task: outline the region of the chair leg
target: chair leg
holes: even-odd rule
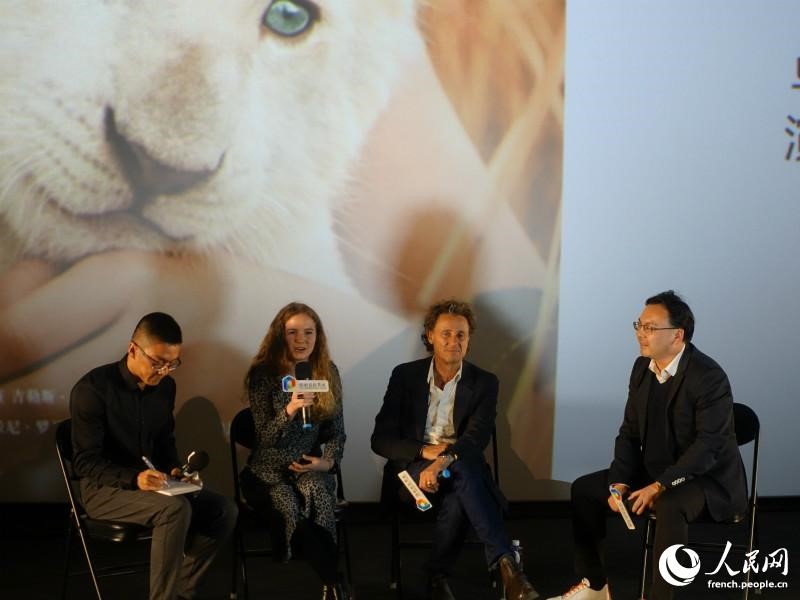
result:
[[[396,598],[399,600],[403,600],[403,593],[402,574],[401,570],[402,568],[401,559],[398,555],[397,562],[397,579],[395,584],[395,588]]]
[[[340,547],[344,551],[345,573],[348,585],[351,589],[353,586],[353,581],[351,559],[349,538],[347,528],[345,524],[341,522],[337,522],[337,535]]]
[[[244,540],[244,534],[240,527],[236,531],[236,535],[234,552],[238,557],[238,563],[240,567],[241,573],[243,596],[245,600],[249,600],[249,586],[247,573],[246,556],[246,552]]]
[[[241,532],[239,523],[237,522],[233,534],[231,576],[231,590],[229,596],[231,600],[237,600],[238,596],[238,585],[239,581],[238,577],[239,561],[239,550],[240,548],[239,539]]]
[[[757,541],[757,526],[755,505],[753,505],[750,512],[750,522],[747,553],[751,553]],[[743,597],[744,600],[748,600],[749,596],[749,586],[746,586],[744,590]],[[749,584],[750,578],[750,571],[748,570],[746,577],[746,583]],[[756,590],[756,595],[760,594],[760,590]]]
[[[74,543],[74,534],[75,534],[72,514],[70,514],[69,521],[67,527],[67,534],[65,550],[65,555],[62,581],[61,600],[65,600],[69,575],[71,554],[71,550]]]
[[[500,573],[499,568],[495,567],[489,571],[490,581],[490,586],[496,595],[499,600],[506,600],[506,593],[502,580]]]
[[[231,592],[230,596],[232,600],[239,597],[239,578],[241,575],[242,581],[242,595],[245,600],[248,600],[250,593],[247,584],[247,556],[244,546],[244,534],[241,528],[237,522],[236,527],[233,531],[233,563],[231,573]]]
[[[392,514],[391,531],[390,566],[390,589],[395,589],[398,600],[402,598],[402,591],[400,579],[401,575],[400,571],[401,569],[399,547],[399,524],[397,514]]]
[[[89,572],[98,600],[102,600],[102,595],[100,589],[98,580],[91,557],[87,540],[82,529],[78,525],[77,529],[88,567]],[[75,519],[80,518],[75,515]]]
[[[644,536],[644,543],[642,563],[639,586],[639,598],[643,600],[646,596],[646,588],[648,580],[648,574],[650,570],[651,554],[653,545],[654,527],[654,523],[650,518],[646,518],[646,524]]]
[[[748,600],[749,594],[749,587],[751,572],[749,568],[746,573],[745,580],[745,587],[743,593],[743,599]],[[752,551],[752,538],[750,538],[748,552]]]

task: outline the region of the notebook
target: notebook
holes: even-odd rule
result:
[[[168,479],[164,487],[156,492],[165,495],[172,496],[195,492],[199,491],[203,488],[199,485],[175,479]]]

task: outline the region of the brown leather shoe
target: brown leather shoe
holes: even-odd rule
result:
[[[539,594],[530,583],[525,575],[519,567],[511,554],[506,554],[499,559],[498,563],[498,567],[505,591],[505,596],[507,600],[535,600],[539,598]]]
[[[352,596],[344,583],[334,583],[332,584],[327,584],[323,585],[323,591],[322,600],[352,600]]]
[[[449,586],[447,579],[444,575],[434,575],[430,577],[429,586],[429,596],[431,600],[456,600]]]

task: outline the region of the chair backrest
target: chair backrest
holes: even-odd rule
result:
[[[72,419],[66,419],[58,424],[56,430],[56,448],[62,459],[71,462],[72,458],[71,420]]]
[[[72,456],[71,419],[66,419],[58,424],[56,431],[56,451],[71,508],[74,513],[78,516],[83,515],[84,511],[79,499],[76,489],[79,479],[74,472],[72,464]]]
[[[235,415],[229,430],[230,450],[232,465],[232,469],[234,488],[234,497],[238,504],[242,499],[240,481],[240,475],[241,469],[239,465],[237,445],[242,447],[250,451],[255,447],[256,440],[255,425],[250,407],[241,410]]]
[[[499,487],[500,483],[499,466],[499,458],[497,438],[497,431],[496,426],[492,429],[491,440],[491,452],[492,460],[491,467],[495,484]]]
[[[256,437],[255,425],[251,409],[249,407],[241,410],[235,415],[230,427],[230,438],[231,444],[237,444],[251,451],[255,447]]]
[[[755,440],[759,436],[760,424],[758,417],[750,407],[740,403],[734,403],[733,406],[735,431],[736,431],[737,444],[741,446]]]
[[[755,412],[749,406],[739,403],[733,403],[734,419],[734,424],[738,446],[743,446],[753,441],[753,454],[751,463],[750,484],[750,500],[751,508],[755,506],[757,499],[758,465],[758,457],[760,441],[760,422]]]

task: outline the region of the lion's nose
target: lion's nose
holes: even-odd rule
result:
[[[153,157],[145,147],[126,138],[117,128],[113,108],[107,107],[105,117],[105,129],[106,137],[127,179],[139,198],[178,194],[207,181],[220,167],[224,159],[224,154],[215,169],[187,170],[169,165]]]

